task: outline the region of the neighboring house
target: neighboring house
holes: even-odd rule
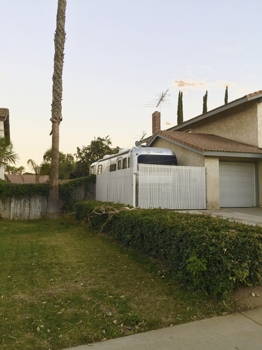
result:
[[[5,108],[0,108],[0,138],[5,137],[6,137],[10,139],[10,135],[9,116],[9,110]],[[0,165],[0,179],[4,179],[4,167]]]
[[[189,166],[206,166],[207,196],[207,209],[217,209],[221,207],[243,207],[262,206],[262,91],[258,91],[196,117],[176,126],[164,131],[158,130],[160,114],[156,112],[153,115],[152,129],[154,133],[148,141],[148,145],[154,147],[165,147],[173,150],[177,157],[178,165]]]
[[[20,184],[33,184],[37,183],[36,179],[36,175],[32,174],[15,174],[17,175],[9,174],[5,174],[5,177],[6,181],[13,183]],[[38,183],[47,183],[49,180],[49,175],[40,175],[38,178]]]

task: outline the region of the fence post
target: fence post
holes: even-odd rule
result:
[[[133,207],[136,207],[136,175],[134,172],[133,177]]]

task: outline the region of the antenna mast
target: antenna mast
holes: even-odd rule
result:
[[[164,97],[165,98],[167,93],[169,90],[168,88],[165,93],[162,92],[159,100],[156,106],[156,109],[160,104],[160,103],[164,101]]]
[[[171,107],[171,104],[169,99],[167,98],[171,95],[169,94],[167,94],[169,90],[168,88],[166,91],[159,94],[157,99],[155,99],[144,106],[147,107],[154,107],[156,108],[160,106],[160,105],[164,107]]]

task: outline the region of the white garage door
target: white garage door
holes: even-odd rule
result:
[[[256,205],[255,196],[255,164],[253,163],[222,162],[221,161],[219,166],[220,186],[220,207],[251,207]]]

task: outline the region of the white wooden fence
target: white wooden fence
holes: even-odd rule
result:
[[[26,196],[25,198],[19,199],[14,198],[10,197],[5,200],[4,201],[0,199],[0,217],[3,218],[13,220],[38,219],[42,217],[46,213],[47,203],[47,198],[43,196],[38,196],[32,197]]]
[[[142,208],[157,208],[180,209],[206,209],[206,191],[205,168],[203,167],[170,166],[143,164],[139,164],[138,183],[138,206]]]
[[[101,201],[106,202],[120,203],[133,206],[134,205],[133,184],[133,169],[129,168],[121,171],[117,171],[108,173],[101,174],[96,177],[96,199]]]
[[[134,175],[131,169],[107,173],[97,176],[96,189],[96,199],[101,201],[127,204],[144,208],[191,209],[206,209],[206,188],[205,167],[165,166],[161,165],[139,164],[138,173]]]

